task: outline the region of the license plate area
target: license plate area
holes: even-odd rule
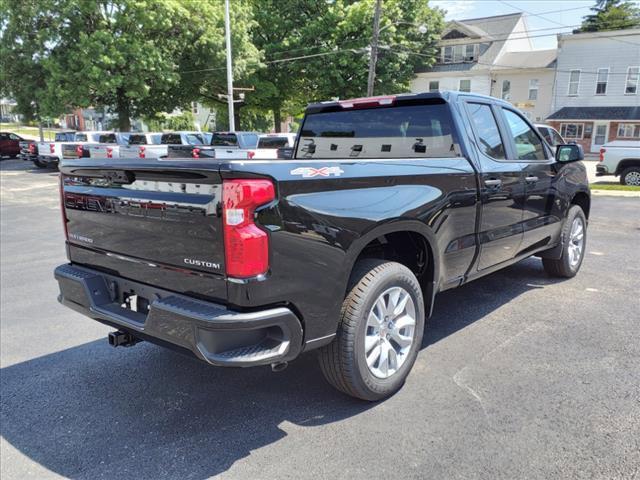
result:
[[[150,303],[148,299],[137,294],[133,291],[128,292],[123,292],[123,302],[121,303],[121,307],[128,310],[146,315],[149,313]]]

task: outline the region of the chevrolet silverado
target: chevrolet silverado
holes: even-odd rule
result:
[[[304,352],[317,350],[324,377],[340,391],[373,402],[395,393],[403,384],[422,346],[423,332],[437,293],[466,283],[534,255],[542,258],[542,266],[552,276],[571,278],[579,271],[585,253],[590,197],[582,150],[579,145],[560,145],[553,152],[534,127],[512,104],[494,98],[457,92],[433,92],[325,102],[308,105],[291,160],[176,159],[81,159],[63,162],[60,174],[62,210],[69,262],[54,269],[62,304],[117,329],[108,336],[112,346],[131,346],[142,339],[173,348],[216,366],[270,365],[277,371]]]

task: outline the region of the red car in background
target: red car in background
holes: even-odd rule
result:
[[[17,156],[20,152],[20,147],[19,142],[25,140],[17,135],[13,133],[7,132],[0,132],[0,157],[9,156],[7,157],[13,158]]]

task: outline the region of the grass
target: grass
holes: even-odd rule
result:
[[[14,133],[20,136],[29,136],[39,138],[39,131],[38,127],[32,127],[23,125],[19,125],[14,123],[0,123],[0,130]],[[55,136],[56,129],[50,129],[44,128],[43,133],[45,141],[50,141],[54,140]]]
[[[625,191],[629,191],[640,192],[640,186],[622,185],[618,183],[592,183],[589,187],[593,190],[604,190]]]

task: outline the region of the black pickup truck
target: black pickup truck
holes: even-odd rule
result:
[[[306,351],[318,349],[321,368],[330,383],[347,394],[367,400],[383,399],[401,387],[420,350],[425,320],[431,314],[437,293],[466,283],[535,254],[550,275],[572,278],[578,271],[584,258],[590,194],[579,145],[560,145],[554,152],[527,119],[508,103],[492,98],[453,91],[326,102],[309,105],[291,160],[140,159],[81,159],[62,162],[60,179],[68,262],[55,269],[62,304],[117,329],[108,337],[111,345],[132,345],[144,339],[188,353],[215,366],[271,365],[276,371]]]

